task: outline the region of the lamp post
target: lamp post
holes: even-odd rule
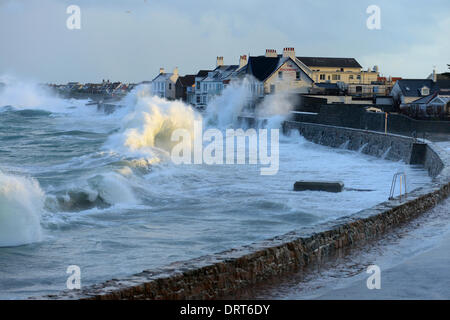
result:
[[[387,130],[388,118],[388,114],[389,113],[385,112],[385,134],[387,134]]]

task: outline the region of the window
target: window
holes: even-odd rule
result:
[[[325,80],[326,79],[325,74],[320,74],[320,80]]]
[[[197,82],[196,88],[197,87],[200,91],[200,82]]]
[[[301,78],[300,72],[296,72],[296,79],[298,80],[302,79]]]
[[[278,73],[278,77],[279,79],[283,79],[283,72],[281,71],[279,72]]]
[[[340,71],[343,72],[344,70],[344,68],[340,68]]]
[[[349,80],[353,80],[354,78],[354,76],[353,75],[349,75]]]
[[[422,87],[421,91],[421,95],[426,96],[430,94],[429,88],[425,86],[423,87]]]
[[[207,91],[207,85],[205,82],[203,85],[203,91]]]
[[[361,75],[357,75],[357,79],[360,80],[361,80]]]
[[[169,83],[169,90],[172,90],[172,85],[173,84]]]
[[[340,75],[334,74],[332,76],[332,80],[340,80]]]
[[[356,86],[356,93],[362,93],[362,86]]]
[[[275,93],[275,85],[271,84],[273,85],[270,85],[270,91],[271,93]]]
[[[198,95],[197,94],[196,99],[197,104],[201,103],[200,102],[200,96]]]

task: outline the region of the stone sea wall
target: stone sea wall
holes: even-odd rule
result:
[[[385,135],[381,133],[298,122],[285,122],[283,130],[299,130],[306,139],[332,147],[343,147],[392,160],[403,160],[408,163],[422,163],[433,178],[433,182],[408,194],[408,198],[390,200],[348,216],[312,227],[306,227],[275,238],[187,261],[174,263],[166,267],[142,272],[123,279],[115,279],[79,290],[65,291],[57,295],[46,296],[45,299],[216,299],[224,297],[232,297],[234,293],[252,286],[301,270],[304,266],[333,255],[338,251],[376,238],[385,232],[420,215],[450,195],[450,160],[447,153],[430,143],[419,142],[414,139],[396,135]]]
[[[450,163],[445,151],[436,146],[429,141],[393,134],[387,134],[380,132],[340,127],[305,122],[285,121],[282,129],[286,132],[293,130],[298,130],[303,137],[315,143],[336,148],[340,147],[361,152],[362,153],[394,161],[402,160],[406,163],[411,164],[423,164],[428,171],[431,177],[435,177],[441,172],[444,167],[444,161]]]

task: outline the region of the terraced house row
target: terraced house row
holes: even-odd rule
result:
[[[241,81],[245,78],[254,98],[258,98],[281,91],[288,91],[303,94],[328,94],[338,92],[350,91],[355,95],[362,95],[385,94],[387,79],[380,80],[378,68],[363,70],[362,66],[353,58],[308,57],[296,56],[294,47],[283,48],[281,55],[274,49],[266,49],[265,55],[255,56],[240,55],[239,64],[225,64],[222,56],[217,57],[215,68],[202,70],[193,75],[179,76],[177,67],[172,73],[166,73],[163,67],[160,72],[152,81],[152,91],[159,96],[169,99],[181,99],[201,109],[216,96],[221,94],[225,87],[231,83]]]

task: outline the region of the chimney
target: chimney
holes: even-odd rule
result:
[[[277,54],[275,49],[266,49],[266,53],[265,56],[268,57],[277,57]]]
[[[433,82],[437,82],[437,76],[435,68],[433,68],[432,78]]]
[[[294,48],[284,48],[283,51],[283,57],[286,58],[284,57],[289,57],[294,60],[295,60],[295,52]]]
[[[246,65],[247,63],[247,55],[241,55],[240,58],[239,64],[239,68],[240,68]]]
[[[175,67],[173,73],[174,75],[178,75],[178,71],[179,73],[178,68],[179,67]]]
[[[216,65],[217,67],[222,66],[224,65],[223,56],[221,56],[219,57],[218,55]]]
[[[164,68],[161,67],[160,70],[160,74],[164,74],[165,72]]]

